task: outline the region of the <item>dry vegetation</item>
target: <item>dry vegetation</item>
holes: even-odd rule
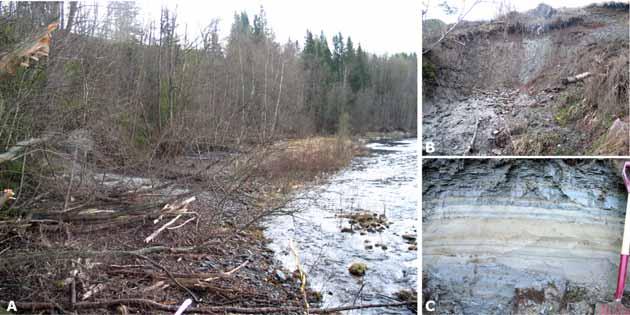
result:
[[[259,174],[271,180],[277,179],[287,183],[296,182],[302,182],[306,180],[312,180],[324,173],[330,173],[336,171],[349,164],[351,158],[362,153],[365,150],[355,144],[349,139],[343,139],[331,137],[314,137],[283,142],[276,145],[277,150],[269,155],[265,162],[258,168]]]

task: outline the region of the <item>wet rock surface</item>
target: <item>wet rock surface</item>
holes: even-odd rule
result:
[[[626,204],[626,194],[620,175],[612,162],[599,160],[424,160],[423,165],[423,264],[424,280],[423,297],[437,301],[439,314],[592,314],[595,303],[610,301],[615,289],[623,221]]]

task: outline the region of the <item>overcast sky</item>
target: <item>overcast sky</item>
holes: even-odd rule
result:
[[[335,34],[340,31],[345,38],[350,35],[355,45],[360,42],[364,50],[378,54],[417,51],[419,40],[420,0],[396,0],[382,1],[348,0],[218,0],[197,1],[188,0],[137,0],[139,5],[145,13],[157,20],[161,6],[165,5],[171,8],[177,7],[179,25],[188,24],[188,32],[197,36],[200,29],[207,25],[213,18],[221,18],[220,31],[223,37],[228,36],[234,12],[246,11],[250,17],[250,23],[262,4],[269,22],[279,42],[284,43],[289,38],[299,41],[302,46],[307,29],[318,35],[322,29],[327,36],[332,48],[331,38]]]
[[[495,18],[497,11],[498,3],[503,2],[509,2],[515,7],[516,11],[526,11],[535,8],[538,4],[543,3],[547,4],[555,8],[566,7],[583,7],[589,4],[607,2],[603,0],[518,0],[482,0],[482,3],[477,5],[466,15],[465,20],[489,20]],[[427,18],[436,18],[452,24],[457,18],[457,14],[450,16],[446,15],[444,11],[437,5],[444,0],[422,0],[422,8],[426,7],[428,3]],[[468,9],[475,0],[448,0],[449,3],[461,9],[465,5]]]

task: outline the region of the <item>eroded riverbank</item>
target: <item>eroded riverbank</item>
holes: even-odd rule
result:
[[[627,155],[629,147],[628,76],[628,3],[609,3],[581,8],[553,8],[544,4],[525,12],[515,12],[487,21],[463,21],[432,49],[423,53],[423,142],[434,142],[435,152],[425,152],[430,155]],[[423,40],[426,48],[449,29],[441,20],[424,20]],[[574,78],[582,74],[580,81]]]

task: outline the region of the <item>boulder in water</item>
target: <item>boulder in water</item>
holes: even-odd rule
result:
[[[358,263],[353,263],[349,268],[348,270],[351,275],[356,276],[360,276],[358,277],[364,276],[367,270],[368,269],[366,264],[364,263],[356,262]]]

